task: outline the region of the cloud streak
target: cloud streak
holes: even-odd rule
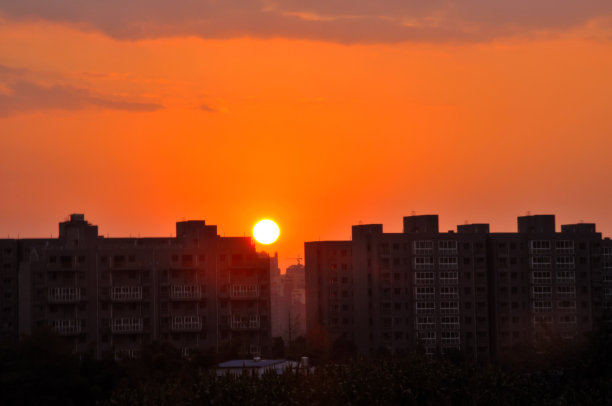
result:
[[[66,85],[42,85],[20,77],[28,70],[12,68],[0,65],[0,118],[19,114],[28,113],[44,110],[77,110],[93,108],[141,112],[155,111],[164,108],[158,104],[128,100],[123,98],[102,94],[89,89]]]
[[[91,0],[24,0],[16,1],[0,0],[0,11],[5,18],[17,20],[45,20],[78,25],[101,31],[114,38],[132,40],[193,35],[205,38],[219,38],[252,37],[265,38],[278,37],[353,43],[416,41],[420,42],[485,41],[508,36],[527,35],[540,32],[557,32],[584,25],[591,20],[612,16],[612,0],[432,0],[425,2],[418,0],[317,0],[308,1],[288,0],[176,0],[172,2],[165,0],[109,0],[105,1]]]

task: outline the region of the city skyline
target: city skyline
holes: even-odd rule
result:
[[[0,204],[0,236],[30,236],[54,234],[58,217],[71,212],[85,213],[102,226],[101,232],[112,236],[149,235],[170,236],[175,220],[201,217],[221,226],[225,235],[249,235],[255,221],[270,217],[280,224],[283,234],[275,246],[286,266],[302,253],[302,241],[347,238],[346,224],[381,223],[399,231],[396,219],[410,213],[440,213],[442,229],[466,222],[490,221],[493,230],[513,230],[513,216],[527,213],[555,213],[561,222],[594,221],[605,235],[612,235],[612,190],[608,186],[612,123],[612,78],[611,7],[605,2],[449,1],[424,4],[408,1],[298,3],[284,0],[243,2],[154,2],[130,4],[66,0],[51,7],[43,1],[0,2],[0,186],[7,197]]]

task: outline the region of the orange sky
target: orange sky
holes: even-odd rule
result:
[[[492,231],[515,231],[516,217],[530,211],[535,214],[557,214],[557,223],[596,222],[604,235],[612,235],[612,184],[610,180],[612,135],[612,28],[590,20],[572,27],[464,41],[367,40],[347,41],[302,35],[240,35],[209,39],[197,32],[147,38],[121,38],[94,27],[42,18],[17,18],[0,10],[0,189],[0,236],[57,236],[57,223],[71,212],[83,212],[106,236],[170,236],[178,219],[203,219],[218,226],[221,235],[248,235],[256,220],[269,216],[281,225],[281,239],[267,250],[278,250],[284,268],[302,255],[303,241],[350,238],[351,224],[381,222],[387,231],[400,231],[402,215],[438,213],[443,231],[465,222],[491,222]]]

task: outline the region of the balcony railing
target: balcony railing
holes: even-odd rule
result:
[[[441,285],[457,285],[458,283],[458,278],[443,278],[441,276],[439,280]]]
[[[122,334],[139,333],[143,331],[143,318],[138,318],[133,317],[131,318],[117,318],[111,320],[111,331],[116,334]]]
[[[441,255],[450,256],[457,255],[457,249],[456,247],[454,248],[439,248],[439,254]]]
[[[430,314],[435,313],[435,307],[417,307],[416,306],[415,311],[417,315],[422,314]]]
[[[260,319],[259,315],[232,315],[230,322],[231,329],[256,329],[260,328]]]
[[[171,330],[178,332],[201,331],[202,329],[202,318],[199,316],[176,316],[171,318]]]
[[[435,323],[416,323],[416,329],[417,331],[430,330],[434,330],[435,328]]]
[[[435,264],[432,262],[428,262],[420,263],[422,262],[416,263],[415,261],[414,265],[414,269],[417,270],[432,270],[435,268]]]
[[[81,320],[69,319],[63,320],[53,320],[51,323],[51,327],[60,335],[71,335],[80,334],[82,330],[82,324]]]
[[[48,301],[54,303],[73,303],[81,301],[81,289],[76,287],[60,287],[58,288],[50,288],[48,292]]]
[[[230,290],[230,297],[235,298],[255,298],[259,297],[259,286],[256,284],[232,284]]]
[[[111,289],[111,300],[117,302],[123,302],[138,301],[142,300],[142,287],[138,286],[112,286]]]
[[[176,300],[198,300],[202,298],[202,285],[172,285],[170,291],[170,295],[171,299]]]

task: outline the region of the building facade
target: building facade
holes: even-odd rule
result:
[[[421,350],[429,354],[461,351],[476,360],[503,357],[519,347],[536,347],[554,340],[579,340],[589,335],[606,319],[612,292],[612,259],[612,244],[595,231],[595,224],[565,225],[556,233],[554,215],[519,216],[517,233],[490,233],[488,224],[468,224],[458,226],[456,231],[439,232],[437,215],[404,217],[403,233],[384,233],[381,224],[353,226],[351,241],[309,242],[305,244],[307,309],[307,330],[324,332],[331,342],[340,338],[351,340],[359,353],[368,354],[384,349],[393,353]]]
[[[246,237],[219,237],[216,226],[206,225],[204,221],[189,221],[177,222],[175,238],[105,238],[98,235],[97,227],[86,222],[82,214],[73,214],[68,221],[60,223],[59,239],[25,239],[0,241],[3,252],[2,261],[11,275],[15,296],[11,305],[18,310],[2,321],[10,336],[14,340],[21,334],[30,334],[36,327],[48,326],[67,339],[77,352],[92,351],[99,357],[111,355],[118,358],[138,356],[144,345],[154,342],[170,343],[187,356],[192,352],[233,348],[244,354],[258,355],[267,353],[270,347],[270,257],[256,252],[252,239]]]

